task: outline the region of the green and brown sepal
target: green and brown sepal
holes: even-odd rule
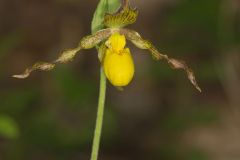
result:
[[[128,1],[126,0],[124,2],[123,0],[122,7],[117,12],[113,14],[108,14],[110,13],[105,14],[104,21],[104,25],[108,28],[119,28],[124,27],[131,24],[135,23],[137,19],[138,14],[138,10],[135,8],[131,8]]]

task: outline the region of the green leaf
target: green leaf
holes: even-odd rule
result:
[[[108,11],[106,12],[111,13],[115,13],[118,8],[119,8],[121,4],[119,0],[108,0]]]
[[[8,116],[3,115],[1,116],[0,117],[0,135],[4,137],[14,139],[12,138],[17,138],[19,135],[19,129],[17,124],[12,118]]]
[[[104,26],[103,22],[105,13],[112,13],[116,11],[120,6],[120,1],[118,0],[100,0],[100,1],[95,12],[93,17],[92,24],[91,29],[92,27],[92,33],[94,33],[104,28]]]

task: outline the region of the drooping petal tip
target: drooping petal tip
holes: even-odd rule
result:
[[[201,89],[198,84],[195,77],[193,70],[187,66],[187,65],[184,61],[175,59],[174,58],[170,58],[169,57],[168,62],[173,69],[183,69],[187,74],[187,76],[190,81],[196,89],[200,92],[202,92]]]
[[[26,69],[22,74],[18,75],[14,75],[11,77],[15,78],[24,79],[28,77],[31,73],[32,72],[36,70],[48,71],[53,69],[55,66],[56,65],[52,63],[42,62],[38,62],[36,63],[31,67]]]
[[[20,75],[14,75],[12,76],[13,78],[24,79],[28,77],[29,75],[29,73],[24,73]]]

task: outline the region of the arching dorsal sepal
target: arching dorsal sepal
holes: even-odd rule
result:
[[[107,13],[104,18],[104,24],[106,27],[113,28],[117,28],[124,27],[131,24],[135,23],[138,15],[138,10],[135,8],[131,8],[129,4],[128,0],[123,0],[122,3],[122,5],[119,10],[115,13],[111,14]]]

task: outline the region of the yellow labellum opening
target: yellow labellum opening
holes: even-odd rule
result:
[[[105,74],[108,79],[114,86],[121,87],[128,85],[132,79],[134,74],[134,65],[132,57],[129,49],[128,48],[124,48],[126,44],[126,40],[124,35],[120,35],[119,33],[114,33],[116,34],[111,35],[109,39],[107,40],[106,44],[108,48],[106,51],[103,63],[104,70]]]
[[[126,44],[126,40],[124,35],[120,35],[119,33],[114,33],[116,34],[111,35],[107,41],[106,44],[108,47],[110,49],[114,52],[119,53],[117,54],[121,53],[121,52],[124,48]]]

